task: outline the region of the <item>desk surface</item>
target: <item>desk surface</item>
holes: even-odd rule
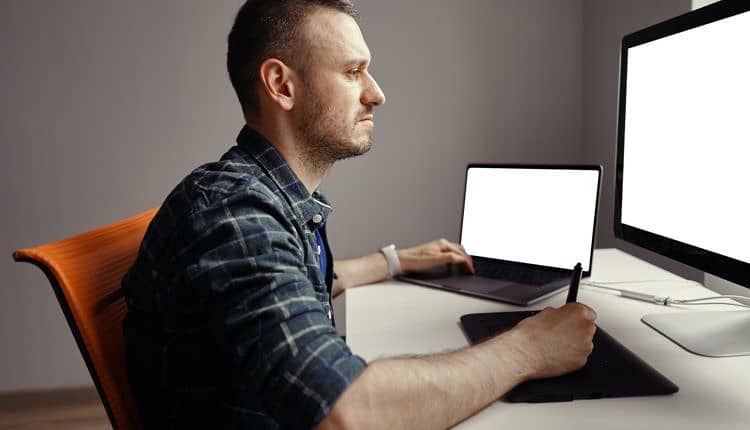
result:
[[[739,308],[726,306],[702,306],[698,309],[666,307],[627,299],[593,288],[581,287],[578,299],[598,312],[597,324],[680,387],[679,393],[668,396],[589,400],[540,404],[514,404],[498,401],[457,427],[463,429],[525,428],[574,429],[741,429],[750,428],[750,357],[708,358],[691,354],[639,321],[647,313],[690,312],[719,309],[734,310]],[[392,281],[352,289],[345,292],[347,342],[353,351],[368,360],[397,355],[435,353],[469,345],[458,323],[460,315],[469,313],[507,311],[527,309],[458,294]],[[643,282],[616,286],[620,288],[680,298],[698,298],[717,294],[695,283],[686,280],[616,249],[599,249],[594,255],[592,282],[660,280],[665,282]],[[565,301],[565,293],[561,292],[531,307],[559,306]]]

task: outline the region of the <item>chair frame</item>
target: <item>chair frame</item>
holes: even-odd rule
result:
[[[12,255],[15,262],[29,263],[39,268],[45,275],[50,284],[98,393],[113,430],[138,430],[143,427],[137,404],[131,393],[124,391],[123,383],[129,385],[126,368],[124,375],[107,367],[107,361],[99,362],[100,359],[95,357],[96,349],[90,352],[89,347],[96,348],[96,343],[89,345],[84,331],[92,329],[78,324],[86,324],[86,315],[78,315],[78,309],[74,309],[78,302],[75,296],[69,297],[70,292],[66,283],[67,270],[57,266],[55,254],[48,255],[47,246],[60,245],[67,241],[79,239],[98,239],[97,234],[113,228],[126,228],[125,236],[132,234],[145,234],[151,221],[160,207],[155,207],[107,225],[60,240],[37,246],[15,250]],[[120,285],[116,287],[112,285],[104,296],[100,296],[97,303],[106,306],[124,299],[124,293]],[[133,247],[133,252],[137,253],[137,245],[142,241],[133,239],[128,246]],[[106,355],[100,358],[106,360]],[[124,270],[124,265],[119,270]]]
[[[120,430],[111,407],[108,397],[102,386],[97,372],[91,359],[75,320],[74,316],[55,274],[44,264],[31,258],[21,257],[14,253],[13,257],[16,262],[22,262],[29,263],[41,269],[48,279],[79,349],[82,355],[87,368],[94,382],[95,386],[104,406],[110,422],[113,426],[113,430]]]

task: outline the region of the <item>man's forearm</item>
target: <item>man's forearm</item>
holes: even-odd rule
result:
[[[513,387],[531,376],[531,371],[526,364],[519,349],[514,346],[516,340],[512,331],[500,338],[477,346],[443,354],[417,358],[403,358],[385,359],[371,363],[368,367],[343,394],[325,420],[321,424],[320,429],[359,428],[419,428],[430,429],[450,427],[468,417],[503,395]]]
[[[333,287],[333,295],[335,296],[341,293],[345,289],[355,286],[378,282],[384,280],[388,275],[388,268],[386,260],[382,253],[378,252],[363,257],[345,260],[336,260],[334,263],[334,269],[338,277],[334,282]]]
[[[464,248],[445,239],[440,239],[419,246],[398,250],[397,254],[402,270],[408,272],[417,272],[426,270],[446,264],[456,264],[464,266],[473,273],[473,265],[471,257],[466,252]],[[347,288],[360,285],[378,282],[388,278],[389,270],[384,254],[378,252],[359,258],[335,261],[334,269],[339,279],[333,281],[333,296],[337,295]]]

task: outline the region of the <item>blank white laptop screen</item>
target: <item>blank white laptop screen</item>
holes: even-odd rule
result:
[[[628,49],[624,141],[624,161],[621,216],[622,223],[745,262],[750,262],[750,170],[748,166],[750,155],[750,56],[747,47],[750,38],[750,11]]]
[[[461,243],[470,255],[572,270],[577,261],[581,263],[585,272],[590,272],[590,266],[596,210],[599,176],[599,170],[546,169],[492,167],[470,167],[467,172],[466,190],[461,231]]]

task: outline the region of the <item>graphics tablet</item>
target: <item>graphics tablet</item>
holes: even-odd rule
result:
[[[583,369],[558,377],[528,381],[521,384],[509,392],[504,398],[510,402],[555,402],[588,399],[672,394],[678,391],[678,386],[673,383],[604,331],[598,327],[593,340],[594,349]],[[460,320],[466,334],[473,345],[487,338],[512,328],[520,321],[537,313],[536,311],[524,312],[486,313],[463,315]]]

